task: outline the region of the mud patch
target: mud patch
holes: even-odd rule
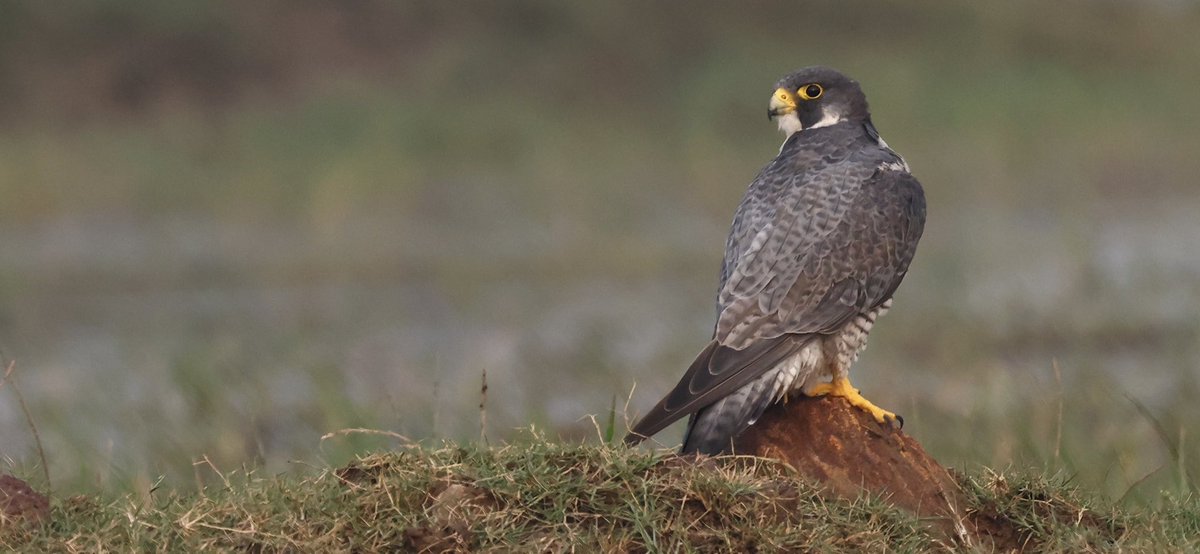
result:
[[[49,519],[49,499],[31,488],[25,481],[9,475],[0,475],[0,512],[3,516],[0,520],[0,525],[13,521],[41,522]]]

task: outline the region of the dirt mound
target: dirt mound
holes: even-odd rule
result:
[[[864,411],[853,408],[842,399],[801,397],[770,407],[757,423],[736,439],[734,452],[786,461],[805,477],[822,484],[835,495],[853,499],[865,493],[881,496],[893,504],[919,516],[948,539],[958,544],[987,545],[999,550],[1022,549],[1025,542],[1019,532],[995,518],[989,518],[971,508],[955,477],[926,453],[918,442],[900,430],[878,423]]]

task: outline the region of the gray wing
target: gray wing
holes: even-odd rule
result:
[[[630,444],[652,435],[684,415],[690,415],[750,383],[805,346],[812,333],[831,333],[851,318],[888,300],[905,275],[921,234],[925,217],[924,196],[918,181],[906,172],[874,170],[876,163],[865,166],[872,172],[862,175],[862,160],[850,160],[818,170],[783,177],[769,165],[754,183],[738,210],[727,248],[718,300],[719,313],[714,339],[696,359],[675,388],[638,423],[625,440]],[[735,434],[759,416],[771,400],[770,394],[757,394],[729,408],[738,411],[725,426]],[[697,442],[689,435],[688,444]]]
[[[856,174],[862,165],[851,162],[831,166],[779,201],[779,207],[769,220],[739,230],[738,248],[728,250],[725,263],[727,274],[718,293],[718,319],[714,336],[719,342],[736,348],[788,334],[833,333],[857,314],[864,313],[888,300],[907,272],[925,223],[925,200],[919,182],[907,172],[875,169],[867,175]]]

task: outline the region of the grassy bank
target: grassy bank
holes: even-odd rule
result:
[[[841,500],[827,497],[780,465],[757,459],[727,459],[696,464],[663,453],[562,444],[533,437],[515,445],[493,448],[448,444],[434,448],[416,446],[364,457],[346,467],[315,472],[306,477],[273,477],[250,472],[226,473],[220,482],[197,493],[182,494],[161,488],[140,497],[79,496],[55,501],[48,524],[4,527],[0,548],[27,551],[211,551],[215,550],[288,551],[499,550],[537,548],[541,551],[597,550],[616,552],[793,550],[854,551],[955,549],[1032,547],[1048,550],[1192,550],[1200,548],[1200,502],[1164,497],[1155,509],[1128,511],[1089,499],[1062,480],[982,471],[958,477],[970,504],[960,510],[967,525],[987,528],[988,539],[977,536],[969,543],[942,536],[922,522],[878,499]]]

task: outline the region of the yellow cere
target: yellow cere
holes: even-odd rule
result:
[[[795,100],[791,92],[783,88],[778,88],[775,92],[775,99],[783,105],[795,107]]]

